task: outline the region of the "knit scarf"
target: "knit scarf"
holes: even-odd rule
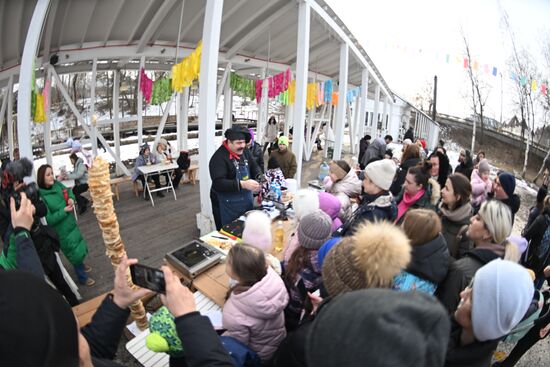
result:
[[[229,159],[236,159],[237,161],[240,160],[240,155],[237,154],[231,150],[228,146],[227,140],[224,140],[222,144],[226,149],[229,153]]]
[[[425,189],[421,189],[412,197],[406,192],[404,192],[401,202],[398,205],[398,214],[395,222],[397,223],[408,209],[420,199],[425,193]]]
[[[474,248],[477,249],[483,249],[492,251],[500,257],[503,258],[505,255],[506,246],[508,242],[504,240],[504,242],[500,244],[492,243],[493,242],[480,244],[478,245],[474,244]]]
[[[460,207],[453,210],[447,208],[447,206],[442,203],[440,203],[439,209],[443,215],[443,216],[448,218],[452,222],[459,222],[470,218],[472,210],[471,204],[467,203]]]

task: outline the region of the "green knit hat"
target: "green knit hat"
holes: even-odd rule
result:
[[[278,145],[284,145],[288,147],[289,143],[288,137],[284,136],[280,136],[278,140]]]
[[[166,307],[164,305],[154,313],[149,321],[150,335],[147,336],[146,341],[146,345],[150,350],[158,353],[163,352],[168,354],[173,357],[179,357],[183,355],[183,346],[177,334],[174,318]]]

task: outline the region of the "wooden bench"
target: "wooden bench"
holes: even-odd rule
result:
[[[91,322],[92,317],[100,306],[104,299],[111,292],[107,292],[80,304],[76,306],[72,307],[72,310],[78,320],[80,328],[84,326]],[[155,295],[147,295],[141,299],[145,306]]]
[[[72,308],[73,312],[78,320],[80,328],[84,326],[91,322],[92,317],[101,304],[103,300],[109,292],[108,292],[91,299]]]
[[[110,182],[112,190],[117,199],[118,202],[119,200],[119,185],[124,182],[128,182],[131,181],[131,177],[129,176],[123,176],[119,177],[116,177],[111,179]]]
[[[150,332],[148,328],[127,343],[126,346],[127,351],[142,365],[146,367],[169,367],[169,356],[165,353],[155,353],[148,349],[146,345],[146,339]],[[221,308],[204,294],[198,291],[197,290],[194,294],[197,312],[198,311],[204,314],[213,311],[221,312]]]
[[[192,183],[194,186],[196,183],[198,168],[199,168],[198,165],[194,164],[193,164],[186,170],[184,170],[184,173],[187,174],[188,179],[182,180],[182,183]]]

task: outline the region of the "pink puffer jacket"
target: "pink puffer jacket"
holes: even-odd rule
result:
[[[223,307],[223,327],[227,330],[224,335],[233,337],[247,345],[259,355],[262,360],[267,360],[271,358],[286,335],[284,314],[284,310],[288,303],[289,297],[283,281],[269,266],[267,273],[260,281],[244,292],[236,294],[232,294]]]
[[[487,199],[488,194],[492,188],[492,181],[488,178],[487,182],[483,181],[479,174],[478,169],[473,169],[471,177],[471,185],[472,189],[471,202],[472,205],[478,207]]]

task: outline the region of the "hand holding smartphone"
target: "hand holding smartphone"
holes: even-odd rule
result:
[[[143,288],[149,289],[155,292],[164,294],[166,291],[165,279],[163,271],[159,269],[154,268],[139,264],[131,264],[130,267],[130,271],[133,283]]]

